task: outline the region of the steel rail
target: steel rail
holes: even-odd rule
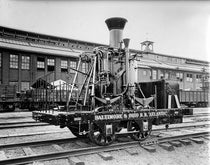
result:
[[[14,124],[4,125],[0,125],[0,129],[9,129],[18,128],[29,127],[42,126],[46,126],[50,124],[44,123],[23,123],[21,124]]]
[[[128,142],[120,143],[113,144],[109,146],[99,146],[84,148],[76,149],[65,151],[60,151],[49,153],[43,154],[39,154],[28,156],[17,157],[15,158],[2,160],[0,161],[0,165],[18,165],[23,164],[32,163],[35,161],[42,161],[60,159],[65,158],[73,156],[79,156],[84,155],[93,154],[101,152],[104,152],[116,150],[128,148],[131,148],[138,145],[143,146],[145,145],[145,142],[133,141],[132,142]],[[158,138],[158,143],[169,142],[169,141],[178,140],[189,138],[199,137],[209,135],[210,133],[209,131],[205,131],[207,132],[192,133],[192,134],[181,135],[170,137]]]
[[[13,125],[18,124],[23,124],[34,123],[38,123],[35,121],[23,121],[19,122],[0,122],[0,126],[11,125],[12,125],[15,124]]]

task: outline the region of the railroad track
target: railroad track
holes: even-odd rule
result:
[[[9,135],[0,136],[0,138],[20,138],[32,136],[43,135],[51,134],[60,133],[65,133],[69,132],[69,130],[67,131],[60,131],[62,130],[56,131],[56,130],[54,131],[48,131],[36,132],[21,134],[12,134],[8,136]],[[169,126],[168,130],[178,129],[187,128],[200,127],[204,126],[208,127],[210,124],[208,123],[204,124],[196,124],[185,126],[179,126],[173,125],[175,126]],[[152,132],[162,131],[166,129],[164,128],[153,128],[153,131]],[[39,124],[35,126],[46,126],[50,124],[40,123],[36,123]],[[195,123],[193,122],[185,122],[189,124],[190,123]],[[7,129],[10,128],[8,125]],[[33,124],[32,122],[31,124]]]
[[[15,165],[22,164],[32,163],[35,161],[43,161],[50,160],[61,159],[76,156],[86,155],[99,153],[102,152],[106,152],[116,150],[129,148],[141,146],[144,147],[147,145],[151,145],[154,144],[154,141],[141,142],[133,141],[132,142],[118,143],[108,146],[103,147],[99,146],[90,147],[77,149],[70,150],[64,151],[58,151],[50,153],[43,154],[39,154],[28,156],[19,157],[11,159],[2,160],[1,159],[0,164],[5,165],[12,165],[17,164]],[[160,138],[156,139],[156,143],[164,143],[169,142],[182,140],[182,139],[202,137],[202,136],[209,135],[209,132],[204,132],[200,133],[197,133],[185,135],[173,136],[174,137]]]
[[[201,132],[191,133],[174,136],[160,137],[150,138],[147,140],[142,142],[134,141],[121,142],[115,143],[109,146],[102,147],[98,146],[95,146],[91,143],[87,142],[84,138],[82,139],[75,138],[59,139],[54,140],[50,141],[40,141],[24,143],[14,144],[1,145],[0,147],[0,151],[5,149],[12,148],[22,147],[23,148],[32,148],[36,146],[40,146],[53,145],[54,148],[55,146],[56,152],[53,152],[41,154],[32,154],[24,156],[2,160],[0,160],[0,165],[21,164],[31,163],[35,161],[43,161],[50,160],[61,159],[74,156],[84,155],[110,151],[129,148],[136,147],[140,146],[143,147],[154,144],[158,144],[167,143],[173,141],[180,141],[178,140],[193,138],[202,137],[210,134],[210,132],[208,131],[203,131]],[[70,149],[64,150],[60,146],[61,144],[65,144],[67,143],[75,143],[79,146],[78,147],[74,149]]]
[[[60,143],[73,142],[79,139],[80,140],[85,138],[78,138],[74,137],[72,138],[62,138],[58,139],[44,140],[35,141],[27,142],[14,143],[0,144],[0,150],[5,148],[22,147],[32,146],[47,145],[56,144]],[[210,125],[210,124],[206,124],[204,125],[200,125],[184,126],[178,127],[168,128],[168,132],[170,132],[170,130],[182,129],[189,128],[193,128],[197,127],[198,128],[209,127]],[[155,137],[157,133],[161,131],[165,131],[167,129],[163,128],[159,128],[161,129],[154,129],[152,130],[152,134],[151,136]],[[21,135],[20,138],[22,137]]]

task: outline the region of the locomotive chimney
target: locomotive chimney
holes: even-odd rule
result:
[[[110,32],[110,39],[109,46],[113,48],[120,48],[120,45],[122,41],[123,30],[125,25],[127,21],[125,18],[115,17],[114,18],[110,18],[105,21]]]

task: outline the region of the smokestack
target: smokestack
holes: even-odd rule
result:
[[[123,30],[125,25],[127,21],[125,18],[115,17],[114,18],[110,18],[106,20],[105,21],[110,32],[110,39],[109,46],[115,48],[120,48],[120,44],[122,41]]]

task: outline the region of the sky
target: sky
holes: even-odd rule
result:
[[[130,48],[140,50],[140,43],[146,40],[154,41],[154,52],[173,56],[184,57],[206,61],[210,61],[210,1],[155,1],[136,1],[123,1],[119,0],[115,1],[98,0],[100,1],[82,0],[77,1],[75,0],[20,0],[0,0],[0,26],[4,26],[29,31],[68,38],[81,40],[104,44],[109,44],[109,32],[104,21],[108,18],[113,17],[125,17],[128,21],[124,30],[123,38],[130,38]]]

